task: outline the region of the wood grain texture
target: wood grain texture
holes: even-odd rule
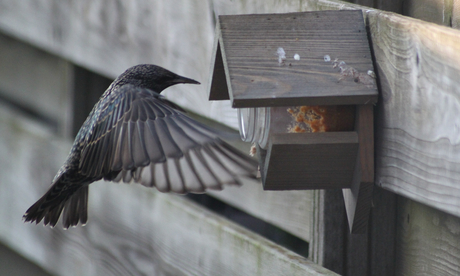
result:
[[[358,134],[359,146],[357,159],[352,182],[350,189],[343,189],[344,200],[351,234],[352,233],[361,234],[366,232],[368,227],[369,214],[371,206],[372,195],[372,191],[374,183],[374,144],[373,105],[358,105],[355,128]]]
[[[0,240],[56,275],[337,275],[242,228],[194,204],[183,197],[158,193],[153,190],[134,185],[119,185],[103,182],[92,184],[89,205],[89,222],[87,226],[65,231],[58,227],[53,229],[39,225],[26,224],[21,221],[21,215],[30,203],[43,193],[56,169],[67,153],[70,143],[57,139],[44,128],[3,107],[0,110],[0,161],[1,167],[0,180]]]
[[[174,72],[200,81],[203,85],[179,85],[169,88],[164,95],[184,107],[204,116],[211,117],[218,121],[237,128],[236,111],[232,109],[230,103],[225,101],[209,102],[206,90],[208,84],[213,38],[215,28],[211,1],[170,0],[166,2],[159,0],[139,0],[124,2],[117,2],[101,0],[91,1],[85,0],[76,2],[47,0],[39,2],[27,0],[18,3],[5,0],[0,0],[0,30],[22,40],[104,76],[114,78],[131,66],[143,63],[157,64]]]
[[[402,14],[408,16],[430,22],[450,27],[452,23],[453,7],[453,3],[457,1],[453,0],[443,0],[439,1],[421,0],[407,0],[404,1]]]
[[[458,275],[460,268],[460,219],[456,217],[402,197],[398,197],[396,253],[396,275]]]
[[[249,181],[240,187],[228,187],[219,192],[211,191],[207,193],[245,212],[274,225],[312,244],[316,242],[313,237],[312,230],[315,224],[314,215],[317,200],[314,191],[264,191],[260,182]]]
[[[371,33],[379,32],[373,38],[374,48],[382,90],[381,106],[377,126],[377,160],[376,183],[385,188],[423,203],[460,216],[460,190],[457,185],[460,174],[460,123],[458,115],[460,111],[460,81],[458,77],[460,73],[460,32],[455,30],[409,19],[396,17],[391,22],[386,19],[388,15],[381,14],[370,18]]]
[[[358,146],[358,135],[354,132],[322,132],[320,133],[298,133],[274,134],[269,142],[267,154],[265,160],[264,171],[261,171],[265,190],[291,190],[314,189],[326,189],[350,187],[353,175]]]
[[[218,26],[221,36],[219,40],[229,87],[229,95],[234,107],[309,105],[326,105],[374,103],[377,99],[377,87],[374,79],[367,75],[368,70],[374,70],[370,54],[369,46],[361,11],[325,11],[321,12],[252,15],[220,16]],[[352,74],[348,76],[336,66],[341,61],[345,61],[347,67],[363,74],[370,81],[366,82]],[[335,69],[332,62],[337,58]],[[325,56],[330,58],[325,62]]]
[[[6,35],[0,34],[0,98],[28,110],[33,115],[40,115],[41,119],[54,127],[57,133],[64,136],[70,137],[71,133],[72,117],[68,110],[72,107],[71,88],[68,84],[72,74],[72,67],[70,63],[64,60],[26,44]]]

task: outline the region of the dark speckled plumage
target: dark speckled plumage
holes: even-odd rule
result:
[[[182,193],[192,192],[200,193],[208,189],[222,189],[222,184],[238,184],[240,176],[253,177],[258,164],[249,157],[242,154],[220,139],[215,131],[186,116],[178,106],[158,94],[170,86],[180,83],[200,84],[194,80],[182,77],[158,66],[144,64],[129,68],[114,81],[101,97],[78,132],[68,158],[55,177],[49,190],[34,204],[28,209],[24,216],[25,221],[38,223],[43,220],[45,225],[55,226],[62,214],[64,228],[87,223],[88,184],[101,179],[127,183],[133,181],[149,187],[155,186],[159,191]]]

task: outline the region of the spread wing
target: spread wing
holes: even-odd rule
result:
[[[181,193],[192,192],[203,192],[207,189],[222,189],[222,184],[239,184],[239,176],[246,176],[253,177],[257,168],[257,162],[248,156],[241,153],[220,139],[213,130],[187,116],[172,103],[162,98],[156,93],[151,90],[125,85],[112,93],[112,97],[95,117],[96,123],[83,149],[80,164],[81,173],[90,177],[99,178],[103,177],[107,180],[129,182],[133,181],[151,187],[156,186],[160,191]]]

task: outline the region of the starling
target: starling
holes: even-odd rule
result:
[[[208,189],[222,189],[223,184],[239,184],[239,176],[254,177],[257,167],[255,160],[241,153],[219,138],[218,132],[188,117],[180,107],[160,95],[163,90],[173,85],[181,83],[199,84],[199,82],[176,74],[156,65],[142,64],[128,69],[118,77],[114,81],[103,94],[90,113],[77,135],[67,159],[56,175],[49,190],[25,212],[24,221],[39,223],[43,220],[45,225],[55,226],[63,212],[63,228],[75,226],[80,222],[83,226],[87,221],[88,187],[92,182],[102,179],[111,181],[128,183],[132,181],[148,187],[156,187],[160,192],[190,193],[202,193]]]

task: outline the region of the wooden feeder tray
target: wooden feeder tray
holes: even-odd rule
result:
[[[330,11],[276,14],[232,15],[219,17],[216,29],[212,67],[212,79],[210,85],[210,100],[223,100],[230,99],[234,108],[281,106],[356,105],[355,127],[353,131],[313,133],[278,133],[270,136],[267,150],[257,149],[264,189],[270,190],[322,189],[339,188],[343,191],[351,233],[362,233],[366,231],[370,207],[374,177],[373,144],[373,105],[377,102],[378,93],[369,43],[363,17],[362,11]]]

